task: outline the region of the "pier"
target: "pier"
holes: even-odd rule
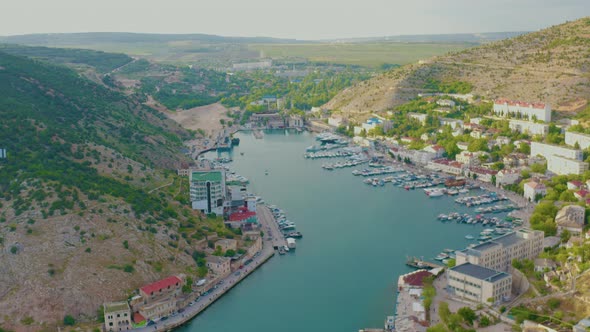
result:
[[[279,248],[287,245],[286,241],[282,233],[279,229],[279,227],[274,218],[271,212],[267,206],[258,205],[257,210],[259,218],[259,221],[265,233],[265,237],[270,237],[270,240],[274,249],[278,249]]]
[[[406,266],[407,265],[414,268],[421,269],[427,269],[444,268],[445,266],[430,262],[418,259],[419,258],[413,257],[409,257],[406,262]]]

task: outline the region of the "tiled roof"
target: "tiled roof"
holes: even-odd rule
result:
[[[156,292],[174,285],[183,283],[182,282],[182,281],[179,277],[175,276],[171,276],[171,277],[166,278],[148,285],[141,287],[141,290],[147,294],[151,294],[152,292]]]
[[[532,103],[528,102],[516,101],[505,99],[496,99],[494,102],[495,104],[502,105],[506,104],[510,106],[527,107],[538,109],[543,109],[546,107],[546,103],[536,102]]]

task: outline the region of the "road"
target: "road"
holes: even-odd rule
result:
[[[239,270],[239,276],[235,270],[230,275],[223,279],[221,284],[212,290],[209,294],[200,297],[198,301],[192,306],[186,307],[184,312],[169,317],[167,320],[158,322],[157,324],[133,330],[143,332],[152,331],[165,331],[170,330],[183,324],[195,317],[241,281],[275,254],[273,247],[274,240],[268,236],[263,237],[263,248],[259,255],[253,258],[253,260],[250,264]],[[274,219],[266,206],[259,207],[260,221],[262,226],[265,231],[275,225]],[[281,234],[278,230],[275,234]]]

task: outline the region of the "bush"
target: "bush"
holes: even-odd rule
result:
[[[76,322],[73,316],[69,315],[66,315],[63,320],[65,326],[71,326],[75,325]]]
[[[123,269],[125,273],[126,272],[129,273],[133,273],[134,271],[134,267],[130,264],[126,264]]]

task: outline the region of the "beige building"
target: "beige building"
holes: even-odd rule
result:
[[[233,239],[222,239],[215,242],[215,248],[220,247],[223,252],[225,252],[228,250],[237,250],[237,241]]]
[[[581,206],[575,205],[569,205],[565,206],[559,210],[555,218],[556,223],[559,231],[567,230],[574,235],[579,235],[582,233],[585,222],[585,208]]]
[[[449,292],[458,297],[482,303],[497,303],[507,300],[511,297],[512,277],[510,274],[469,263],[466,263],[456,266],[448,270],[447,277]]]
[[[462,151],[462,152],[456,155],[455,157],[457,162],[459,162],[468,166],[469,167],[476,166],[480,165],[480,159],[479,159],[481,155],[485,155],[485,153],[481,152],[476,152]]]
[[[524,198],[531,202],[535,202],[537,195],[540,195],[545,196],[547,192],[545,185],[539,182],[537,182],[533,180],[528,182],[524,184]]]
[[[225,257],[214,256],[210,256],[206,258],[207,263],[206,264],[208,269],[215,273],[218,276],[223,278],[231,273],[230,259]]]
[[[514,232],[509,233],[487,242],[456,252],[456,264],[459,265],[469,263],[500,271],[508,271],[511,264],[514,259],[535,259],[543,249],[544,232],[540,231],[527,229],[521,229]]]
[[[247,257],[253,257],[254,255],[262,250],[262,239],[260,235],[259,234],[257,235],[250,235],[247,237],[245,237],[247,240],[252,242],[252,244],[248,247],[247,252]]]
[[[134,298],[132,302],[132,308],[134,313],[138,313],[147,319],[152,320],[156,320],[174,313],[177,309],[177,302],[182,294],[182,287],[184,282],[182,278],[178,276],[172,276],[144,286],[139,289],[139,297]]]
[[[132,325],[131,324],[132,320],[130,307],[126,301],[107,303],[103,304],[104,311],[105,331],[109,332],[124,331],[132,329]]]

